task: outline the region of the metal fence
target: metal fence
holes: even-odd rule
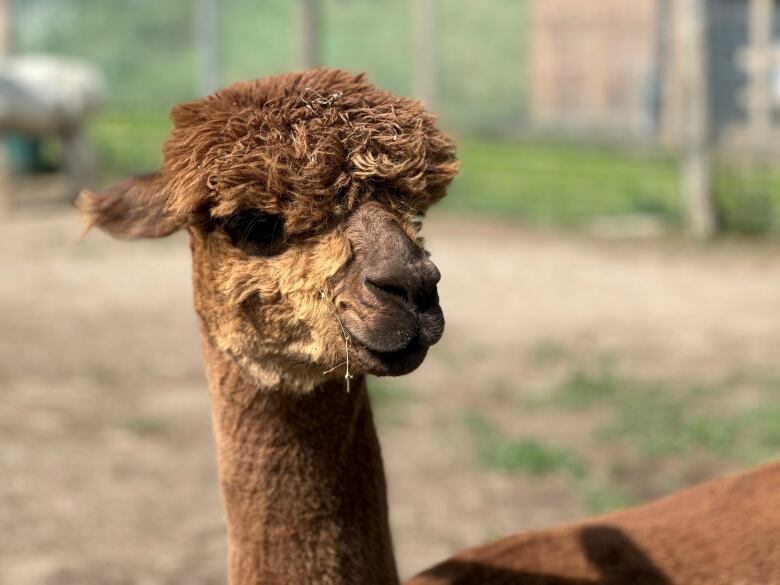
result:
[[[199,95],[208,87],[300,68],[307,59],[300,55],[306,36],[301,34],[298,2],[289,0],[171,0],[161,3],[154,0],[15,0],[14,5],[14,47],[18,52],[56,52],[82,57],[101,66],[109,79],[111,106],[119,108],[158,108]],[[471,132],[496,133],[519,125],[523,111],[524,29],[526,6],[522,0],[491,0],[488,10],[476,4],[448,0],[437,2],[435,36],[427,46],[437,49],[436,78],[437,107],[449,125]],[[378,84],[405,95],[414,94],[415,49],[413,3],[397,0],[320,0],[316,28],[316,63],[364,71]],[[211,5],[216,18],[198,18]],[[202,57],[214,53],[218,58]]]

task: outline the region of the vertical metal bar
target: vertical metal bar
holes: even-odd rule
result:
[[[194,23],[197,60],[197,88],[199,95],[207,95],[218,89],[222,83],[220,37],[219,0],[195,0],[194,13]]]
[[[712,187],[711,118],[706,0],[679,0],[677,15],[678,52],[681,90],[683,133],[682,188],[691,234],[698,239],[710,238],[716,230],[715,214],[711,195]]]
[[[320,51],[320,40],[321,9],[320,0],[298,0],[297,5],[297,20],[299,51],[298,61],[301,68],[306,69],[312,68],[321,64]]]
[[[429,108],[434,109],[438,98],[439,66],[438,41],[438,13],[436,0],[410,0],[413,36],[413,90],[416,97],[424,102]]]
[[[747,63],[748,67],[749,85],[747,100],[749,125],[750,133],[754,148],[759,148],[764,144],[772,126],[772,76],[773,60],[772,35],[774,11],[774,0],[750,0],[749,7],[749,21]]]

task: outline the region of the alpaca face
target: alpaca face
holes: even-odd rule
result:
[[[206,337],[236,359],[263,386],[305,391],[329,379],[363,374],[398,375],[414,370],[423,360],[429,347],[441,337],[445,325],[436,290],[439,273],[418,239],[419,221],[400,216],[378,203],[368,201],[355,210],[344,222],[323,233],[306,236],[286,236],[283,230],[283,218],[258,211],[244,211],[221,222],[191,228],[194,274],[195,303]]]
[[[163,166],[157,173],[119,183],[99,196],[83,193],[79,204],[87,220],[118,237],[160,237],[185,226],[191,234],[195,303],[206,339],[240,362],[261,386],[306,390],[330,378],[367,373],[394,375],[410,372],[423,361],[428,347],[441,337],[444,322],[436,291],[439,274],[418,239],[415,218],[442,197],[457,171],[454,142],[435,127],[435,118],[418,102],[375,88],[361,75],[322,69],[236,84],[202,100],[176,106],[172,111],[173,131],[163,148]]]

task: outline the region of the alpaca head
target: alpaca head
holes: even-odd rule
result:
[[[97,196],[83,193],[78,203],[89,223],[120,237],[153,237],[167,235],[180,228],[189,230],[193,257],[195,306],[207,341],[230,355],[261,385],[305,391],[331,378],[344,377],[349,359],[349,374],[399,375],[416,368],[443,332],[444,322],[436,291],[439,274],[419,238],[420,219],[428,207],[442,197],[457,170],[454,143],[434,127],[434,117],[417,102],[374,88],[362,77],[335,70],[316,70],[237,84],[204,99],[173,108],[174,128],[163,149],[164,163],[158,173],[126,181]]]

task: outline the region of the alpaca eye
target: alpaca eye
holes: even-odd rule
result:
[[[225,219],[222,225],[225,232],[230,238],[233,245],[241,249],[248,254],[268,256],[283,252],[284,221],[282,216],[255,211],[240,211],[229,216]]]

